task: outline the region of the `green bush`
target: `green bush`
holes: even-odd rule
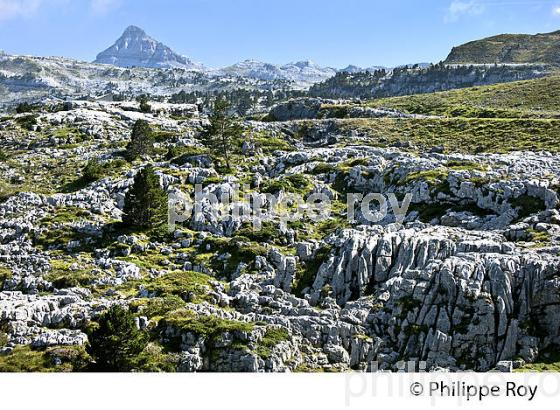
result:
[[[34,110],[34,106],[26,102],[25,102],[18,104],[16,108],[16,113],[18,113],[18,114],[31,112]]]
[[[36,115],[27,115],[22,117],[16,118],[16,122],[24,129],[31,131],[35,125],[39,124],[37,120],[38,116]]]
[[[95,160],[90,160],[83,169],[82,174],[82,178],[85,183],[89,183],[94,182],[104,177],[105,173],[105,170],[103,166],[99,161]]]
[[[533,197],[528,195],[523,195],[517,198],[516,198],[511,201],[511,205],[518,210],[518,215],[519,219],[525,218],[531,215],[542,211],[546,209],[545,203],[542,199]]]

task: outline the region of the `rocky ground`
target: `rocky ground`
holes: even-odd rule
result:
[[[49,368],[66,369],[67,362],[87,341],[86,328],[104,309],[115,304],[127,305],[136,314],[138,326],[151,332],[148,370],[209,371],[329,371],[396,369],[399,361],[425,362],[427,369],[470,370],[512,369],[539,360],[560,342],[560,222],[559,201],[560,155],[552,151],[520,151],[497,153],[489,147],[476,154],[451,139],[434,146],[420,146],[404,132],[398,141],[367,132],[352,125],[357,121],[425,121],[428,127],[439,118],[414,116],[391,110],[356,108],[333,120],[319,119],[316,103],[276,108],[266,122],[248,121],[242,149],[233,153],[235,171],[226,173],[199,142],[198,135],[207,119],[192,105],[154,105],[154,113],[140,113],[135,103],[69,103],[63,111],[43,109],[33,121],[27,113],[0,117],[0,273],[0,360],[14,360],[19,355],[48,354]],[[166,191],[192,191],[199,182],[207,193],[229,193],[236,184],[248,184],[251,191],[296,194],[324,193],[332,199],[334,213],[327,221],[296,220],[283,227],[271,221],[257,231],[240,221],[216,221],[209,216],[188,221],[169,234],[150,234],[118,230],[112,226],[121,219],[125,192],[146,161],[129,164],[120,157],[136,119],[146,119],[156,131],[156,154],[151,159]],[[394,193],[399,200],[412,193],[412,203],[402,225],[390,214],[379,223],[369,223],[360,212],[349,222],[346,213],[346,193]],[[89,184],[79,177],[84,164],[94,157],[104,162],[105,177]]]

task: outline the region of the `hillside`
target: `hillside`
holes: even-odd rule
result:
[[[397,110],[412,114],[417,114],[458,117],[501,118],[524,118],[528,117],[543,118],[560,118],[560,101],[557,97],[560,93],[560,75],[496,85],[470,88],[429,94],[424,94],[380,99],[372,101],[367,105],[376,108],[385,108]]]
[[[383,70],[378,70],[374,72],[348,73],[339,73],[335,76],[321,83],[317,83],[310,88],[309,95],[315,97],[338,99],[339,98],[354,98],[369,99],[425,93],[430,93],[448,90],[531,79],[545,75],[548,71],[548,67],[541,65],[519,66],[474,66],[470,65],[456,66],[447,66],[442,63],[423,68],[417,66],[394,69],[389,71]]]
[[[519,34],[504,34],[469,42],[458,47],[454,47],[445,61],[446,64],[492,64],[496,63],[508,64],[512,63],[519,64],[532,64],[537,63],[552,64],[556,65],[560,64],[560,31],[535,35]]]

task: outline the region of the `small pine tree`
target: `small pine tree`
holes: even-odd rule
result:
[[[149,101],[147,96],[146,95],[142,95],[138,98],[139,104],[140,112],[147,113],[151,112],[151,106],[148,101]]]
[[[241,136],[243,129],[239,122],[235,118],[229,114],[230,105],[227,100],[220,98],[215,101],[213,111],[209,118],[210,124],[203,133],[202,138],[202,142],[216,154],[224,158],[228,168],[230,168],[230,154],[237,139]]]
[[[160,187],[159,178],[155,173],[152,166],[149,165],[144,168],[135,176],[133,185],[126,194],[125,199],[123,222],[125,226],[134,228],[147,229],[151,229],[162,226],[167,220],[167,200],[165,191]]]
[[[153,150],[154,139],[152,131],[147,121],[143,120],[137,120],[134,125],[131,136],[131,141],[127,144],[125,156],[128,161],[133,161],[140,156],[149,155]]]
[[[95,361],[94,370],[99,371],[111,372],[118,371],[123,372],[132,370],[139,355],[146,348],[148,341],[147,334],[136,327],[134,316],[126,309],[121,306],[114,306],[101,315],[98,322],[100,325],[88,333],[89,341],[88,352]]]

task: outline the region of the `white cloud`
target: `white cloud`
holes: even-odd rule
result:
[[[91,0],[91,7],[92,11],[96,14],[104,14],[120,6],[121,2],[121,0]]]
[[[476,0],[464,1],[466,0],[454,0],[449,6],[444,17],[444,21],[448,23],[456,21],[461,17],[465,15],[473,16],[481,14],[485,11],[485,6]]]
[[[43,1],[41,0],[0,0],[0,20],[8,20],[13,18],[24,17],[28,17],[34,14],[38,9]]]
[[[0,21],[21,18],[28,18],[34,16],[40,8],[49,6],[56,7],[66,6],[70,4],[70,0],[0,0]],[[89,6],[92,13],[97,14],[104,14],[120,6],[123,0],[86,0],[81,2],[81,7],[87,8],[89,2]]]
[[[552,14],[557,17],[560,17],[560,5],[556,6],[555,6],[552,11]]]

